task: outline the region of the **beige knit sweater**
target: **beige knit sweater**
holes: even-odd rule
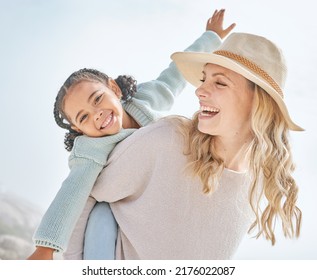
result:
[[[246,233],[254,217],[248,201],[248,190],[249,180],[245,173],[240,173],[225,169],[222,176],[219,188],[211,195],[203,194],[200,180],[191,176],[186,170],[187,158],[183,154],[184,140],[171,121],[164,119],[152,125],[140,129],[122,142],[117,145],[109,159],[107,167],[103,170],[92,192],[92,196],[98,201],[105,201],[110,202],[111,208],[119,226],[116,259],[231,259],[240,242]],[[78,246],[75,233],[67,254],[70,259],[82,251]],[[82,218],[79,223],[84,228],[86,218]],[[89,205],[86,206],[86,214],[90,211]]]

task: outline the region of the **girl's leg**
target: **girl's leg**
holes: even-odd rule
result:
[[[109,204],[105,202],[100,202],[95,205],[89,217],[85,234],[84,248],[84,252],[83,259],[88,260],[111,260],[115,259],[115,248],[117,236],[117,224],[115,219],[110,208]]]

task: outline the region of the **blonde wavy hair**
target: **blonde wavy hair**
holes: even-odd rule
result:
[[[249,171],[251,178],[251,183],[249,191],[249,202],[255,214],[256,218],[254,222],[249,229],[249,233],[257,228],[256,238],[262,235],[274,245],[276,240],[274,233],[275,224],[277,217],[281,219],[284,236],[289,237],[299,236],[300,232],[302,214],[300,209],[296,205],[298,191],[298,187],[292,175],[295,168],[292,158],[288,135],[289,129],[275,101],[260,87],[252,83],[254,88],[254,92],[255,96],[251,116],[251,128],[254,136],[253,140],[248,149],[249,163]],[[203,192],[207,194],[213,192],[218,185],[219,179],[225,166],[223,159],[218,156],[213,144],[215,137],[201,132],[197,129],[198,121],[198,117],[196,113],[192,120],[178,119],[179,128],[186,140],[185,153],[189,160],[188,169],[192,171],[194,175],[199,177],[203,184]]]

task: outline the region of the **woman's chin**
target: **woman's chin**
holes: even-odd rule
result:
[[[215,135],[215,133],[214,129],[211,129],[210,125],[199,123],[198,124],[197,129],[202,133],[210,135]]]

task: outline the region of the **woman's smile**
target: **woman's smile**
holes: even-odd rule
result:
[[[202,105],[201,104],[200,109],[199,117],[202,118],[206,117],[211,118],[217,115],[220,111],[219,109],[211,106]]]

